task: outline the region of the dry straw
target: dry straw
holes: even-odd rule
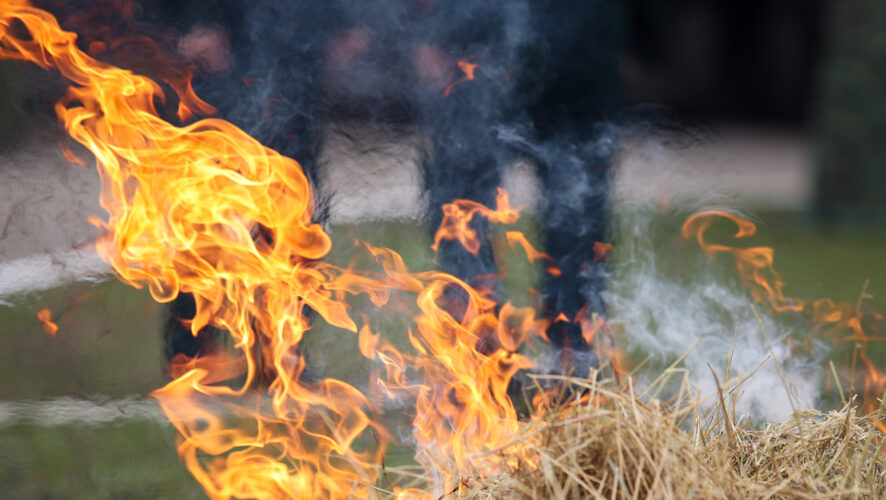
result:
[[[872,414],[860,415],[853,401],[828,414],[813,410],[797,411],[786,422],[756,427],[735,415],[735,403],[742,380],[728,380],[707,400],[692,390],[685,372],[675,394],[666,401],[656,400],[671,375],[682,371],[671,367],[642,394],[635,393],[630,378],[617,382],[562,377],[562,393],[538,416],[525,424],[524,432],[513,443],[526,443],[520,453],[491,451],[500,455],[505,472],[493,477],[464,477],[446,498],[485,499],[568,499],[591,498],[609,499],[770,498],[882,498],[886,492],[886,440],[875,424],[886,416],[883,405]]]

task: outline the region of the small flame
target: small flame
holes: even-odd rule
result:
[[[602,260],[609,261],[611,254],[616,248],[610,243],[596,241],[593,245],[594,258],[591,264],[595,264]]]
[[[77,165],[83,167],[87,167],[86,162],[78,156],[68,147],[60,141],[59,141],[58,145],[65,159],[69,162]]]
[[[44,332],[51,337],[55,337],[59,329],[56,323],[52,322],[52,313],[50,309],[44,308],[37,312],[37,317],[41,324]]]
[[[858,356],[865,366],[865,387],[862,394],[864,406],[870,411],[874,409],[877,399],[882,397],[886,388],[886,375],[876,369],[865,352],[869,342],[886,340],[883,336],[873,334],[884,318],[881,314],[863,309],[861,299],[858,303],[836,302],[827,298],[812,301],[785,296],[783,292],[784,282],[774,268],[774,250],[770,247],[754,247],[740,248],[727,245],[709,243],[704,235],[717,220],[727,219],[739,227],[733,237],[737,239],[744,239],[755,235],[756,227],[754,223],[728,211],[711,209],[698,212],[687,219],[682,228],[682,236],[687,239],[695,238],[702,250],[711,256],[726,254],[734,257],[739,274],[748,285],[755,300],[770,307],[774,312],[795,312],[805,314],[818,330],[836,342],[853,342],[853,356]],[[886,429],[881,421],[880,427]]]
[[[865,390],[864,394],[873,394],[875,399],[868,399],[865,403],[865,409],[870,412],[874,411],[878,405],[876,398],[882,399],[886,385],[886,374],[876,368],[873,363],[863,351],[859,351],[859,356],[865,366]],[[877,425],[882,432],[886,433],[886,422],[878,420]]]
[[[529,261],[534,262],[537,260],[544,260],[548,262],[547,272],[553,276],[558,277],[563,273],[557,265],[555,260],[546,253],[536,250],[526,238],[523,233],[516,231],[507,231],[505,235],[506,240],[512,249],[520,246],[526,254]]]
[[[707,243],[704,239],[704,234],[714,222],[721,218],[726,218],[735,224],[739,230],[732,236],[736,239],[748,238],[756,233],[756,224],[728,211],[716,210],[705,210],[697,213],[689,217],[682,227],[682,236],[687,239],[695,236],[700,247],[709,255],[714,256],[721,253],[734,255],[739,273],[751,287],[753,296],[757,301],[768,303],[776,312],[803,311],[804,303],[784,297],[782,290],[784,283],[773,267],[774,251],[771,247],[760,247],[738,248],[725,245]]]
[[[448,85],[444,90],[443,97],[448,97],[455,86],[461,83],[474,80],[475,70],[478,68],[479,64],[470,62],[466,60],[458,60],[457,65],[464,75],[464,76]]]
[[[475,215],[479,215],[487,219],[491,222],[503,224],[515,224],[519,218],[520,208],[514,208],[510,206],[508,193],[503,189],[498,187],[496,198],[497,210],[492,210],[478,202],[467,200],[456,200],[451,203],[444,204],[442,209],[444,214],[441,224],[434,237],[434,242],[431,247],[434,252],[438,251],[441,240],[457,240],[467,250],[474,255],[478,254],[481,243],[477,236],[477,231],[469,226]]]

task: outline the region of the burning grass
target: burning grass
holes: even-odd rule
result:
[[[55,110],[71,136],[94,153],[103,182],[102,204],[109,221],[94,220],[104,233],[96,248],[122,281],[149,290],[158,303],[171,301],[181,292],[193,295],[196,313],[189,324],[194,335],[207,325],[229,332],[239,358],[209,354],[183,363],[174,381],[151,393],[180,434],[178,454],[211,498],[363,498],[375,495],[387,473],[378,469],[392,434],[375,421],[377,405],[355,386],[333,377],[307,381],[300,343],[317,320],[356,335],[361,355],[384,366],[384,377],[372,375],[380,397],[415,403],[412,436],[419,464],[440,482],[459,482],[449,496],[481,498],[673,497],[684,498],[880,496],[884,491],[882,437],[876,427],[885,412],[881,407],[860,418],[851,404],[836,414],[796,413],[787,423],[757,430],[735,415],[738,382],[730,382],[708,401],[697,397],[686,380],[668,401],[657,401],[667,376],[638,396],[631,385],[563,378],[553,384],[559,391],[537,391],[536,417],[520,422],[508,389],[515,374],[535,365],[520,349],[530,338],[543,338],[554,323],[574,322],[590,345],[606,324],[594,315],[536,317],[536,309],[497,302],[491,287],[475,287],[443,271],[410,271],[399,253],[367,243],[359,246],[376,270],[337,266],[325,260],[333,247],[329,234],[314,221],[316,198],[299,163],[267,148],[230,123],[214,117],[180,126],[164,120],[156,106],[165,96],[157,82],[96,60],[79,50],[75,34],[63,31],[51,14],[29,6],[25,0],[0,0],[0,58],[23,60],[56,70],[73,85]],[[770,247],[739,248],[709,242],[703,235],[716,220],[726,218],[737,226],[736,241],[754,234],[755,225],[723,210],[706,210],[693,215],[683,226],[683,238],[695,238],[707,255],[730,254],[754,298],[779,312],[806,313],[828,333],[861,346],[881,338],[868,335],[861,326],[882,317],[862,310],[859,305],[785,298]],[[476,215],[510,227],[520,216],[500,189],[493,209],[465,199],[443,205],[444,218],[432,249],[444,240],[456,241],[476,256],[482,243],[470,223]],[[358,317],[347,299],[360,296],[379,309],[410,311],[416,326],[405,328],[412,351],[401,352],[368,317]],[[534,249],[521,233],[507,231],[503,240],[557,277],[561,271],[548,255]],[[179,96],[179,120],[201,111],[191,89],[170,84]],[[859,348],[858,355],[869,371],[864,393],[882,393],[886,380]],[[268,397],[268,405],[255,405],[251,391],[259,386]],[[239,389],[221,382],[242,378]]]
[[[508,472],[488,478],[464,478],[458,488],[451,491],[451,497],[468,499],[683,498],[878,498],[886,494],[886,460],[884,435],[876,427],[886,416],[883,404],[871,414],[861,415],[852,400],[839,410],[825,413],[814,410],[797,411],[785,422],[755,427],[746,419],[735,417],[734,405],[739,384],[722,389],[713,405],[693,393],[686,379],[677,394],[664,403],[650,394],[636,394],[629,382],[620,386],[611,380],[565,379],[566,391],[573,396],[565,403],[551,407],[525,426],[516,442],[532,443],[520,453],[500,456],[509,465]]]

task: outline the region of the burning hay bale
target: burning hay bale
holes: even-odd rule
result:
[[[886,417],[883,407],[870,415],[860,416],[851,402],[839,410],[825,414],[814,410],[798,411],[787,421],[755,428],[721,405],[710,408],[684,391],[667,403],[636,395],[631,388],[617,388],[615,383],[573,379],[567,382],[583,394],[569,403],[548,409],[526,426],[518,441],[528,444],[518,452],[502,456],[510,471],[493,477],[464,479],[452,497],[469,499],[688,498],[876,498],[886,494],[886,460],[883,436],[876,423]]]

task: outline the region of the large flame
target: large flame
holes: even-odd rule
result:
[[[419,462],[441,478],[437,491],[466,471],[492,472],[498,465],[477,457],[491,450],[511,448],[520,423],[507,390],[514,373],[533,364],[517,351],[532,334],[543,338],[551,320],[536,317],[534,310],[495,302],[488,293],[440,271],[410,272],[396,252],[366,244],[363,250],[381,267],[380,272],[336,267],[322,260],[331,249],[331,239],[313,220],[314,200],[307,180],[298,163],[267,148],[230,123],[211,118],[180,126],[162,119],[155,106],[166,98],[160,85],[147,78],[97,60],[76,48],[76,35],[62,30],[52,15],[21,0],[0,0],[0,58],[25,60],[59,72],[72,85],[55,110],[69,135],[93,153],[102,182],[101,205],[109,214],[108,221],[93,220],[103,231],[97,250],[125,283],[147,288],[157,301],[170,302],[180,293],[193,294],[197,313],[189,325],[194,335],[206,326],[218,327],[233,338],[234,352],[219,351],[194,360],[178,356],[170,369],[175,380],[152,393],[181,435],[178,451],[188,468],[212,498],[364,498],[378,495],[382,457],[391,438],[374,416],[379,409],[355,387],[334,378],[306,383],[299,343],[312,324],[305,313],[312,309],[328,324],[355,332],[355,350],[385,367],[376,384],[386,397],[415,399],[414,435]],[[411,352],[401,352],[365,321],[354,321],[347,298],[365,293],[377,307],[387,305],[392,293],[411,295],[416,312],[409,334]],[[457,240],[475,254],[482,244],[468,224],[476,214],[496,223],[513,224],[520,216],[500,190],[497,210],[461,199],[444,207],[445,221],[435,239],[435,247],[444,239]],[[178,117],[183,120],[207,110],[187,85],[171,85],[179,100]],[[507,241],[525,249],[528,258],[549,260],[549,273],[559,272],[549,256],[535,250],[520,233],[508,232]],[[465,296],[460,308],[451,308],[444,294]],[[401,489],[402,496],[429,496],[422,489]],[[474,66],[464,67],[468,79]],[[601,325],[595,316],[591,330]]]

